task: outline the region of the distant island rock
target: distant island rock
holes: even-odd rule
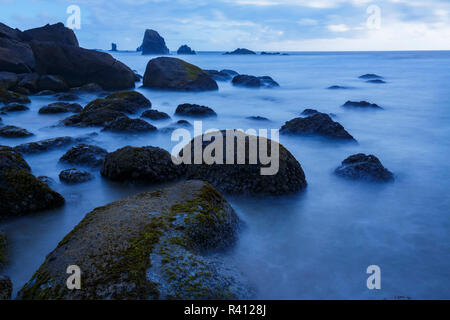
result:
[[[165,57],[159,57],[149,61],[147,65],[143,80],[143,86],[148,88],[183,91],[201,91],[218,90],[218,84],[205,71],[196,66],[177,58]]]
[[[111,50],[109,51],[115,51],[113,52],[117,51],[117,44],[115,43],[111,43]]]
[[[383,109],[383,108],[376,104],[367,102],[368,101],[348,101],[343,105],[342,105],[343,107],[350,108],[362,108],[369,109],[367,108],[379,109]]]
[[[142,44],[138,49],[138,51],[142,51],[143,56],[144,55],[149,54],[169,54],[169,50],[166,45],[164,38],[160,36],[158,32],[154,30],[148,29],[144,32],[144,36]]]
[[[365,74],[358,77],[361,79],[383,79],[383,77],[379,75],[375,74]]]
[[[250,54],[254,55],[256,54],[255,52],[245,48],[239,48],[231,52],[227,52],[224,54],[229,55],[234,55],[241,54],[239,55]]]
[[[177,51],[177,54],[182,55],[195,55],[196,53],[195,51],[190,48],[190,47],[186,45],[182,45]]]

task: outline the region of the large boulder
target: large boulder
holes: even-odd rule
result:
[[[50,90],[56,92],[61,92],[66,91],[70,88],[68,86],[62,77],[53,75],[44,75],[40,76],[37,82],[38,89],[39,91],[46,90]]]
[[[224,54],[231,55],[253,55],[257,54],[255,52],[245,48],[239,48],[231,52],[227,52]]]
[[[195,55],[196,53],[195,51],[190,48],[190,47],[186,45],[182,45],[177,51],[177,54],[182,55]]]
[[[42,75],[56,75],[62,77],[69,87],[78,87],[88,83],[94,82],[98,84],[103,88],[109,90],[117,90],[130,88],[134,88],[134,74],[132,70],[122,63],[113,58],[110,54],[94,50],[90,50],[71,45],[54,43],[55,42],[41,42],[33,40],[30,44],[34,54],[37,72]]]
[[[187,299],[249,299],[251,291],[246,282],[234,267],[225,263],[221,255],[215,252],[229,249],[237,240],[240,223],[238,216],[226,200],[210,185],[201,181],[190,181],[180,183],[165,189],[135,195],[92,210],[69,234],[64,237],[18,294],[18,299]],[[67,277],[66,269],[68,265],[77,265],[82,271],[82,284],[80,290],[69,290],[66,285]]]
[[[80,144],[73,147],[66,152],[60,159],[60,161],[66,163],[87,166],[96,167],[102,165],[104,159],[108,153],[105,149],[94,145]]]
[[[175,114],[180,116],[195,117],[206,117],[217,116],[216,112],[211,108],[206,106],[203,106],[195,104],[191,104],[185,103],[186,104],[182,104],[178,105],[177,110],[176,108]]]
[[[32,174],[30,168],[20,154],[10,148],[0,148],[0,199],[3,199],[0,203],[0,217],[16,216],[57,207],[62,206],[65,202],[63,197],[58,193],[51,189]]]
[[[309,116],[302,118],[303,117],[295,118],[287,122],[280,128],[280,133],[285,134],[289,134],[307,136],[312,136],[316,135],[336,139],[343,140],[356,141],[345,129],[340,123],[333,121],[329,115],[324,113],[316,112]]]
[[[158,183],[170,181],[178,179],[182,176],[184,167],[173,164],[172,157],[169,152],[158,147],[146,146],[148,147],[135,147],[127,146],[110,153],[106,156],[101,171],[102,176],[111,180],[120,181],[142,181],[148,183]]]
[[[34,40],[44,42],[52,42],[64,45],[69,45],[77,47],[79,46],[78,41],[72,29],[65,27],[63,23],[60,22],[52,25],[48,24],[42,27],[35,28],[26,30],[22,32],[22,39],[26,41]]]
[[[0,70],[5,71],[16,73],[29,73],[34,69],[35,65],[35,61],[33,52],[29,44],[19,41],[11,39],[4,38],[0,38]]]
[[[143,86],[156,89],[161,89],[187,91],[199,91],[218,90],[217,83],[203,70],[196,66],[177,58],[163,57],[159,57],[149,61],[147,65],[143,80]]]
[[[256,142],[256,137],[237,130],[222,130],[196,137],[180,151],[180,160],[184,159],[188,179],[199,179],[207,181],[221,191],[231,194],[266,195],[280,195],[298,192],[306,187],[305,175],[300,164],[286,148],[277,142],[262,137],[258,138],[259,146],[253,149],[250,144],[252,139]],[[212,163],[202,158],[199,164],[195,164],[194,152],[196,143],[201,146],[203,152],[207,148],[212,148],[212,144],[218,137],[222,137],[223,141],[222,159],[218,158]],[[263,164],[260,157],[252,164],[250,158],[254,155],[259,155],[260,149],[265,144],[269,153],[272,157],[272,164]],[[237,145],[238,141],[245,141],[243,163],[238,165],[238,149]],[[278,170],[267,174],[263,174],[263,168],[267,169],[278,160]],[[227,143],[227,132],[231,138],[232,144]],[[231,152],[232,158],[227,160],[227,150]]]
[[[140,48],[141,48],[142,54],[169,54],[169,50],[166,45],[164,38],[161,37],[157,31],[149,29],[147,29],[144,34],[144,36],[142,44]]]
[[[342,161],[341,165],[337,168],[336,167],[335,173],[339,176],[351,179],[358,180],[365,180],[372,181],[385,182],[394,180],[393,174],[382,165],[380,161],[376,156],[372,155],[366,155],[362,153],[358,153],[350,156]]]

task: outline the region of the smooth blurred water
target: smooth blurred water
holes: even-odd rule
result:
[[[298,53],[285,56],[226,56],[219,53],[203,53],[182,58],[205,69],[233,69],[242,74],[269,75],[279,82],[281,88],[257,90],[233,87],[229,82],[219,82],[219,92],[177,93],[136,88],[152,101],[153,108],[170,114],[173,120],[149,122],[161,128],[181,118],[172,115],[179,103],[196,103],[212,107],[218,114],[217,118],[203,121],[203,128],[279,128],[286,121],[298,116],[304,108],[313,108],[330,113],[358,140],[358,144],[338,144],[321,139],[281,136],[280,140],[300,162],[305,172],[308,183],[306,191],[297,195],[274,198],[227,197],[247,226],[229,257],[254,284],[258,290],[258,299],[378,299],[409,296],[415,299],[450,298],[450,113],[450,52],[369,52],[365,53]],[[97,171],[95,180],[79,185],[67,186],[59,183],[58,172],[71,166],[58,164],[58,159],[68,148],[26,157],[35,175],[48,175],[57,181],[54,188],[68,200],[66,206],[60,209],[2,222],[0,228],[5,229],[11,244],[10,263],[3,272],[12,278],[16,291],[26,282],[60,240],[93,208],[140,191],[158,188],[118,184],[103,180]],[[0,144],[11,145],[65,135],[79,136],[91,132],[100,132],[97,128],[86,129],[50,127],[68,115],[38,115],[36,110],[55,99],[50,97],[32,97],[31,111],[2,115],[4,124],[15,124],[34,132],[35,136],[24,139],[0,139]],[[395,174],[396,182],[385,184],[352,182],[334,176],[333,171],[347,156],[360,152],[374,154]],[[170,151],[175,144],[167,133],[128,135],[101,132],[93,143],[112,151],[126,145],[142,146],[149,145],[160,146]],[[142,75],[151,57],[128,52],[118,52],[113,55]],[[373,264],[381,266],[382,290],[368,290],[366,286],[366,268]],[[344,110],[340,106],[347,100],[366,100],[384,107],[381,111]],[[364,73],[378,73],[386,78],[387,84],[369,84],[357,78]],[[244,119],[256,115],[268,117],[272,122],[266,123]],[[351,90],[326,90],[331,85],[351,86]],[[84,105],[96,96],[86,94],[79,103]]]

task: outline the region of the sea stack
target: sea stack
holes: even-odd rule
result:
[[[138,48],[138,52],[140,48],[141,50],[143,55],[148,54],[169,54],[169,50],[166,45],[164,38],[161,37],[157,31],[149,29],[147,29],[144,34],[142,45]]]

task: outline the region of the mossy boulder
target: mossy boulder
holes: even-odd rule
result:
[[[77,103],[60,102],[56,102],[45,106],[39,109],[38,113],[41,114],[49,114],[66,113],[70,112],[75,113],[80,113],[83,109],[81,105]]]
[[[3,199],[0,203],[0,218],[20,215],[61,206],[65,203],[64,198],[58,193],[54,191],[37,178],[30,172],[30,168],[21,155],[17,152],[3,147],[0,151],[0,199]]]
[[[149,61],[147,65],[143,80],[143,86],[156,89],[160,89],[184,91],[201,91],[218,90],[217,83],[203,70],[196,66],[177,58],[165,57],[159,57]]]
[[[22,104],[18,103],[10,103],[6,105],[5,106],[0,108],[0,111],[7,112],[11,112],[26,111],[30,109],[26,106]]]
[[[60,161],[66,163],[86,166],[95,167],[101,166],[105,157],[108,153],[106,149],[93,145],[84,144],[80,144],[73,147],[66,152],[60,159]]]
[[[21,103],[31,103],[30,99],[26,96],[22,94],[10,91],[0,87],[0,102],[5,104],[14,103],[12,102]]]
[[[9,125],[0,128],[0,136],[8,138],[17,138],[33,136],[33,133],[32,133],[27,130],[26,129],[11,125]]]
[[[125,113],[134,114],[143,109],[151,108],[151,102],[143,95],[135,91],[123,91],[111,94],[103,98],[93,100],[87,105],[85,107],[79,115],[72,116],[63,120],[61,124],[68,126],[76,126],[83,127],[100,126],[104,127],[117,118],[125,116]]]
[[[239,273],[231,266],[224,263],[220,253],[234,244],[238,236],[240,221],[234,210],[222,196],[210,185],[201,181],[188,181],[157,191],[138,194],[95,209],[86,216],[58,245],[47,257],[42,265],[18,293],[18,299],[230,299],[249,298],[251,291]],[[68,265],[78,265],[81,270],[81,290],[68,290],[66,284],[67,277],[66,270]]]
[[[235,130],[222,130],[196,137],[181,150],[179,156],[183,157],[186,168],[187,179],[199,179],[207,181],[220,191],[231,194],[264,195],[280,195],[298,192],[305,188],[307,184],[303,170],[300,164],[290,152],[282,145],[272,140],[260,137],[257,142],[256,136],[248,135],[241,131]],[[213,144],[220,135],[223,140],[222,158],[217,157],[213,163],[208,163],[202,156],[201,163],[196,164],[194,155],[196,139],[204,152],[206,148],[212,148]],[[272,164],[262,164],[261,157],[257,156],[256,162],[251,163],[251,155],[259,155],[260,148],[265,145],[272,158]],[[245,141],[242,165],[238,163],[238,156],[237,147],[238,141]],[[263,175],[261,171],[273,165],[275,170],[276,157],[278,160],[278,171]],[[227,134],[231,137],[232,144],[228,143],[226,138]],[[232,158],[227,159],[227,151],[231,151]],[[255,147],[251,146],[251,141],[255,141]],[[278,149],[278,157],[275,153]],[[187,160],[191,164],[186,164]],[[272,142],[274,147],[272,151]]]
[[[182,176],[184,170],[183,166],[175,165],[169,152],[161,148],[149,146],[145,147],[136,147],[126,146],[108,154],[105,158],[101,172],[104,177],[116,181],[142,181],[148,183],[158,183],[170,181],[178,179]]]
[[[175,112],[175,114],[180,116],[195,117],[213,117],[217,116],[216,112],[211,108],[206,106],[203,106],[196,104],[183,103],[185,104],[179,104]]]

